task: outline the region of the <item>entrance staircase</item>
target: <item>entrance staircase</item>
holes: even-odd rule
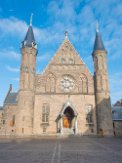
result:
[[[74,135],[74,132],[72,128],[63,128],[63,134],[68,135]]]

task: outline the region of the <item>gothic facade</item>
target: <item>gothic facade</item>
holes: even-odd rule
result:
[[[100,34],[98,30],[96,32],[96,36],[95,40],[94,47],[92,54],[94,65],[94,77],[90,72],[83,61],[80,56],[75,49],[69,39],[67,33],[64,40],[57,51],[54,56],[45,69],[41,74],[36,74],[36,65],[37,47],[34,36],[33,31],[32,24],[30,24],[25,38],[22,43],[21,52],[20,82],[19,89],[17,93],[12,91],[12,87],[10,84],[10,88],[4,102],[3,108],[0,112],[0,117],[1,121],[0,128],[0,134],[3,135],[29,136],[34,135],[67,135],[71,134],[76,135],[94,135],[101,134],[106,136],[113,135],[113,131],[111,109],[108,76],[106,56],[106,51],[101,38]]]

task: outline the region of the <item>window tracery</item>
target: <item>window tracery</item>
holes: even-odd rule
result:
[[[70,75],[65,74],[65,76],[64,74],[60,82],[61,89],[65,92],[69,92],[73,90],[75,87],[75,82],[74,78]]]
[[[55,84],[56,86],[55,81],[55,77],[52,73],[47,76],[46,85],[46,90],[47,92],[51,92],[54,93],[55,91]]]
[[[90,124],[93,123],[93,112],[92,105],[86,105],[85,112],[86,110],[86,123]]]
[[[88,93],[88,81],[87,77],[83,74],[81,74],[79,80],[79,92],[82,93]]]

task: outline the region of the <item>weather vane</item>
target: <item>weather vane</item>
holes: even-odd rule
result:
[[[97,20],[96,25],[96,32],[99,32],[99,24]]]
[[[31,13],[30,22],[30,26],[32,26],[32,23],[33,13]]]

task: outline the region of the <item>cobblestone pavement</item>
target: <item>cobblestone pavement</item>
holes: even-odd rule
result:
[[[122,139],[118,138],[106,138],[84,137],[70,137],[68,138],[51,138],[29,139],[15,139],[17,140],[7,139],[8,140],[2,139],[0,141],[0,163],[122,163]]]

